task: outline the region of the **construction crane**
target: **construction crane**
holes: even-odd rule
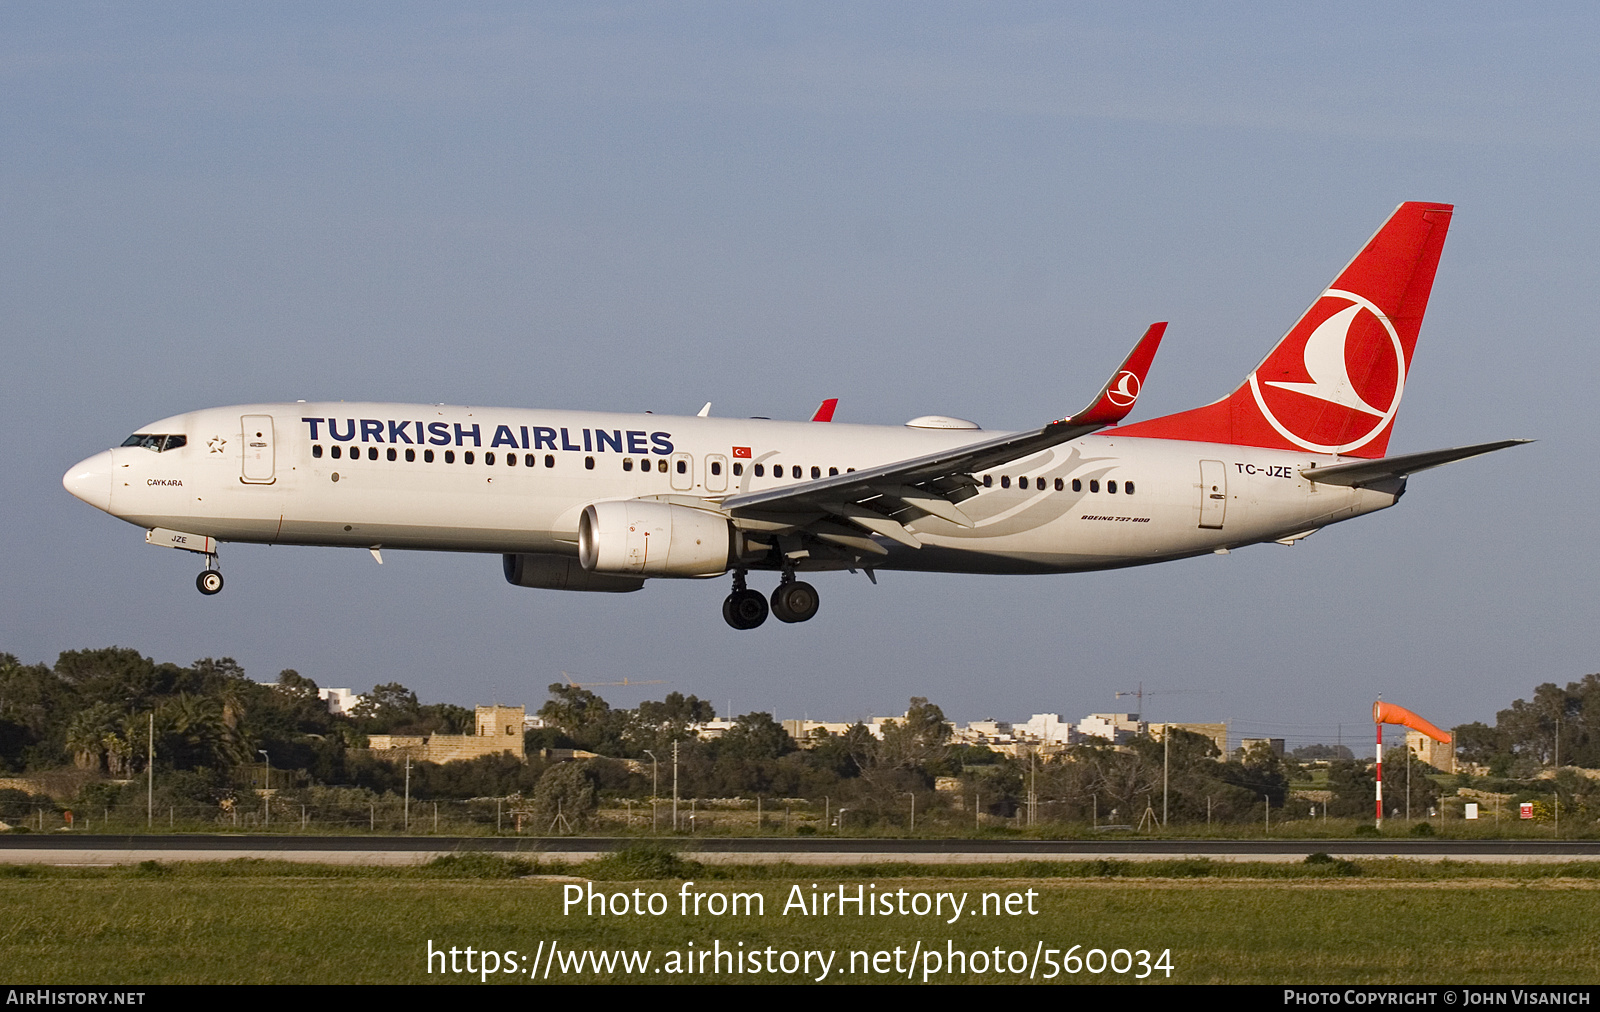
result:
[[[1142,679],[1136,690],[1118,691],[1114,695],[1118,700],[1125,696],[1132,696],[1136,698],[1138,705],[1138,713],[1144,717],[1143,697],[1147,696],[1185,694],[1215,694],[1210,690],[1155,690],[1148,692],[1142,689]]]
[[[585,688],[592,687],[617,687],[655,685],[668,684],[666,680],[657,679],[651,680],[632,680],[625,677],[620,681],[577,682],[572,679],[568,672],[562,670],[561,674],[562,678],[569,686]]]

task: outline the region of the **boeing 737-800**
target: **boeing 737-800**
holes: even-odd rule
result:
[[[206,595],[222,589],[216,549],[224,541],[364,548],[458,551],[501,554],[506,579],[517,586],[573,591],[634,591],[649,578],[733,577],[723,616],[735,629],[755,628],[768,617],[768,596],[746,586],[753,570],[780,574],[769,611],[785,622],[805,622],[818,612],[818,594],[797,573],[889,569],[998,574],[1066,573],[1162,562],[1266,542],[1292,543],[1327,525],[1393,506],[1415,471],[1524,442],[1512,440],[1392,457],[1385,455],[1452,211],[1450,204],[1402,204],[1236,391],[1210,406],[1121,426],[1136,403],[1166,324],[1153,325],[1085,410],[1033,430],[991,436],[965,420],[928,415],[897,427],[831,423],[831,402],[811,422],[371,403],[256,404],[197,411],[160,420],[67,471],[63,485],[76,497],[146,530],[146,541],[203,555],[197,586]]]

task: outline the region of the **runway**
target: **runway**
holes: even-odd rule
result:
[[[1296,862],[1317,851],[1345,859],[1397,858],[1420,861],[1527,862],[1553,863],[1600,859],[1600,841],[1382,839],[1144,840],[1123,839],[1061,841],[928,839],[547,837],[319,836],[244,834],[130,836],[61,834],[52,836],[0,835],[0,863],[69,866],[108,866],[154,862],[266,859],[325,864],[416,865],[450,854],[478,851],[548,862],[576,863],[633,844],[657,841],[694,860],[709,864],[762,864],[847,865],[884,863],[973,864],[1018,861],[1163,860],[1191,858],[1241,862]]]

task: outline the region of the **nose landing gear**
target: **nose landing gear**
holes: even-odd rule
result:
[[[216,556],[212,554],[206,556],[206,568],[196,577],[196,586],[200,593],[207,596],[215,595],[223,589],[224,581],[221,571],[215,568],[216,562]]]

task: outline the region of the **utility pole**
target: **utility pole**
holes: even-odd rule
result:
[[[679,758],[679,741],[673,741],[673,764],[673,829],[675,833],[679,828],[678,804],[679,800],[678,762]]]
[[[151,828],[153,820],[153,779],[154,757],[153,709],[149,716],[148,739],[147,778],[147,830]]]
[[[403,826],[405,832],[409,833],[409,776],[411,768],[411,759],[407,755],[405,769],[405,787],[403,817]]]
[[[1162,826],[1166,827],[1168,820],[1168,798],[1170,743],[1170,725],[1164,725],[1163,736],[1163,801]]]
[[[265,750],[258,750],[259,754],[263,755],[265,762],[265,778],[264,801],[265,805],[264,822],[264,826],[270,826],[270,802],[271,798],[270,777],[270,758],[268,754]]]

